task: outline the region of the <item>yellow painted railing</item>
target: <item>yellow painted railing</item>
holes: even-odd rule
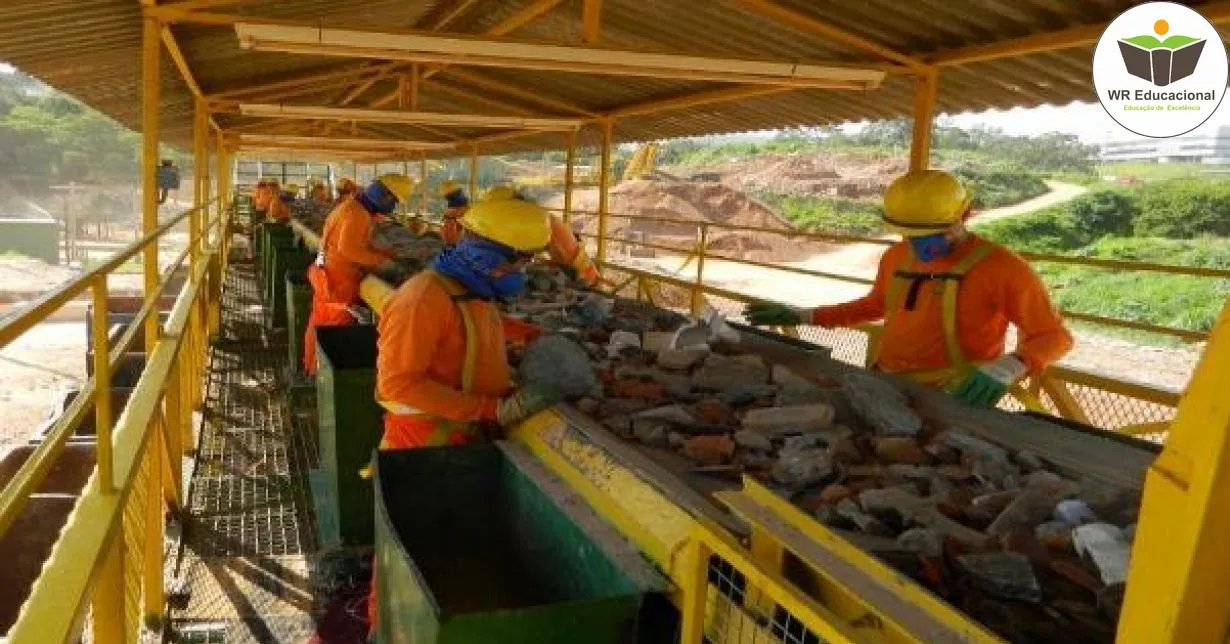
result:
[[[193,446],[193,411],[201,404],[208,338],[217,328],[222,284],[229,247],[232,208],[218,199],[175,216],[92,271],[58,289],[0,323],[0,349],[74,299],[90,290],[94,304],[91,318],[94,375],[9,484],[0,491],[0,534],[9,527],[54,465],[69,437],[93,405],[96,422],[97,463],[7,638],[13,644],[78,641],[88,612],[94,642],[109,644],[139,640],[142,621],[155,628],[164,614],[163,561],[165,512],[178,512],[182,498],[182,455]],[[108,339],[108,276],[138,253],[156,257],[149,249],[186,218],[190,222],[188,247],[167,267],[125,333],[110,347]],[[116,365],[142,330],[157,340],[146,345],[146,364],[128,402],[112,426],[110,379]],[[188,276],[164,324],[159,324],[158,304],[172,277],[188,259]]]

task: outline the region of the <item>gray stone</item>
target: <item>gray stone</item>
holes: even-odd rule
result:
[[[641,399],[629,398],[609,398],[601,402],[598,413],[601,418],[605,418],[613,416],[629,416],[644,410],[650,407],[652,404]]]
[[[772,444],[769,438],[757,432],[745,430],[741,430],[734,434],[734,439],[737,446],[744,449],[762,452],[768,452],[772,450]]]
[[[1086,503],[1096,515],[1109,517],[1114,515],[1125,506],[1135,503],[1134,494],[1131,490],[1106,483],[1086,476],[1080,480],[1078,498]]]
[[[768,384],[769,370],[762,364],[756,365],[749,362],[736,360],[717,354],[710,354],[692,376],[692,384],[695,388],[722,392],[746,386]]]
[[[642,334],[642,347],[648,351],[656,352],[660,352],[667,347],[673,334],[672,333],[655,331],[647,331]]]
[[[1045,461],[1034,452],[1027,450],[1020,450],[1015,455],[1015,461],[1026,474],[1035,471],[1045,469],[1046,465]]]
[[[852,372],[842,377],[841,390],[855,414],[877,434],[885,436],[916,436],[922,431],[922,420],[909,406],[909,399],[894,386],[871,374],[858,372]]]
[[[845,499],[836,504],[834,509],[836,515],[848,521],[858,527],[858,529],[867,534],[879,536],[891,536],[892,532],[878,519],[863,511],[857,503],[850,499]]]
[[[656,362],[658,366],[664,369],[679,371],[686,371],[707,358],[710,353],[708,349],[689,348],[687,349],[662,349],[658,350]]]
[[[972,452],[981,458],[1008,462],[1008,454],[1004,449],[985,440],[966,434],[954,432],[944,433],[944,439],[947,444],[963,453]]]
[[[621,354],[625,349],[632,348],[640,349],[641,345],[639,333],[617,330],[611,334],[607,347],[608,356],[614,357]]]
[[[522,383],[545,383],[568,398],[587,394],[598,382],[587,353],[581,345],[560,335],[546,335],[530,343],[524,350],[518,372]]]
[[[633,419],[632,424],[633,433],[637,440],[646,445],[652,447],[664,448],[669,446],[668,434],[672,424],[656,419]]]
[[[891,511],[896,512],[905,519],[913,515],[920,503],[927,502],[917,495],[913,488],[897,487],[891,488],[876,488],[865,490],[858,495],[858,501],[864,511],[873,514],[880,514]]]
[[[977,588],[989,595],[1005,599],[1038,602],[1042,600],[1042,590],[1029,559],[1026,555],[1012,552],[976,554],[959,555],[956,562],[968,573]]]
[[[752,403],[761,398],[775,396],[778,390],[777,386],[769,384],[755,384],[753,385],[743,386],[728,390],[722,393],[720,397],[724,402],[734,407],[744,406]]]
[[[747,412],[741,424],[744,429],[761,432],[770,435],[789,433],[808,433],[831,427],[835,413],[833,407],[826,404],[802,405],[801,406],[754,409]]]
[[[801,451],[822,446],[823,444],[823,437],[818,434],[808,434],[802,435],[788,436],[784,438],[780,453],[787,453]]]
[[[1056,485],[1061,483],[1065,480],[1058,475],[1052,472],[1044,470],[1040,470],[1027,474],[1023,479],[1023,483],[1024,487],[1042,487]]]
[[[1075,485],[1066,481],[1057,484],[1040,486],[1027,487],[1006,507],[986,529],[986,534],[997,537],[1017,529],[1029,529],[1049,519],[1056,504],[1061,500],[1075,491]]]
[[[575,402],[576,410],[591,416],[595,414],[600,407],[600,401],[590,397],[584,397]]]
[[[1078,499],[1063,500],[1056,504],[1053,515],[1056,520],[1065,522],[1072,525],[1080,525],[1097,521],[1096,515],[1085,502]]]
[[[669,432],[667,436],[669,448],[676,450],[681,449],[690,436],[677,432]]]
[[[779,457],[771,473],[772,478],[778,483],[788,488],[798,489],[822,482],[833,476],[834,470],[832,462],[825,450],[818,448],[811,448],[787,451],[784,447],[779,453]]]
[[[1063,521],[1048,521],[1037,525],[1034,529],[1034,533],[1036,538],[1043,543],[1054,542],[1058,539],[1070,538],[1070,534],[1075,526]]]
[[[936,558],[941,556],[943,552],[944,535],[938,531],[930,528],[911,528],[898,536],[897,543],[904,549],[928,557]]]
[[[658,368],[629,365],[617,367],[614,374],[616,379],[633,378],[652,381],[663,385],[671,397],[678,398],[686,397],[691,391],[692,383],[688,376],[681,374],[671,373]]]
[[[1130,544],[1118,527],[1105,523],[1093,523],[1077,527],[1073,531],[1073,541],[1077,552],[1089,558],[1098,569],[1103,583],[1110,585],[1126,582],[1130,553]]]
[[[695,418],[688,413],[682,406],[675,405],[654,408],[636,413],[634,418],[637,420],[655,420],[662,421],[676,425],[689,425],[696,422]]]
[[[772,381],[781,387],[775,401],[775,406],[794,406],[818,403],[835,404],[833,398],[830,393],[815,383],[798,375],[788,368],[776,364],[772,368]]]

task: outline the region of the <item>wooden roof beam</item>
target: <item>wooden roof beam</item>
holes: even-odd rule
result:
[[[599,41],[601,33],[601,22],[602,0],[584,0],[582,7],[582,41],[588,44],[595,44]]]
[[[887,68],[891,72],[926,70],[929,66],[927,62],[874,41],[851,33],[790,8],[782,6],[771,0],[735,0],[738,5],[748,12],[785,25],[801,32],[813,34],[880,57],[900,65],[905,69]]]
[[[976,45],[926,56],[927,63],[941,67],[962,65],[1092,45],[1099,39],[1108,26],[1110,22],[1039,34],[983,45]],[[1192,8],[1215,25],[1230,23],[1230,1],[1219,1]]]
[[[353,83],[355,74],[378,73],[405,65],[399,62],[374,65],[347,65],[327,71],[312,73],[287,79],[215,92],[207,96],[208,100],[246,98],[252,95],[308,87],[319,89],[344,85]]]

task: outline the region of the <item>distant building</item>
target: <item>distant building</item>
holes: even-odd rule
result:
[[[1104,163],[1126,162],[1175,163],[1230,164],[1230,125],[1206,126],[1191,134],[1165,139],[1155,139],[1139,137],[1106,141],[1100,145],[1100,160]]]

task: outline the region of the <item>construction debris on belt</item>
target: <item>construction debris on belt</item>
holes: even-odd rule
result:
[[[663,340],[683,319],[638,302],[600,297],[573,298],[571,292],[558,309],[527,307],[524,317],[580,344],[554,356],[555,380],[565,377],[579,381],[570,393],[583,395],[576,405],[615,434],[651,449],[672,450],[692,463],[694,472],[729,477],[732,473],[754,476],[843,537],[920,582],[1008,640],[1024,642],[1112,642],[1130,551],[1139,493],[1088,480],[1074,481],[1054,472],[1043,458],[1029,452],[1013,453],[983,438],[933,428],[914,410],[908,397],[886,380],[859,371],[838,379],[811,380],[752,355],[734,355],[703,347],[665,349]],[[577,372],[588,368],[597,375],[601,387],[582,387]],[[558,301],[563,287],[551,291]]]

